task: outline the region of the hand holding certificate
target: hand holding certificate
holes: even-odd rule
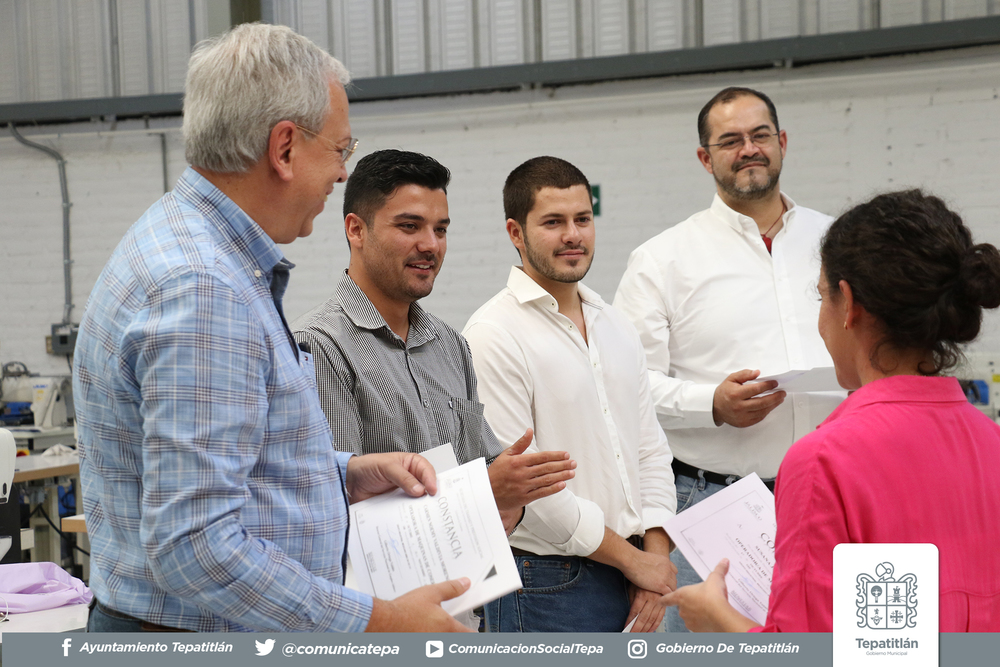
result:
[[[492,494],[485,462],[478,460],[438,473],[436,495],[411,498],[400,492],[379,496],[351,505],[351,531],[349,550],[359,589],[386,600],[391,600],[421,586],[466,576],[472,583],[470,589],[458,597],[441,603],[444,609],[454,615],[474,608],[519,588],[521,583]]]
[[[756,474],[751,474],[675,516],[665,527],[668,533],[699,575],[705,580],[721,560],[728,559],[731,565],[725,579],[730,604],[743,615],[762,625],[766,618],[774,561],[774,541],[776,519],[773,496]]]

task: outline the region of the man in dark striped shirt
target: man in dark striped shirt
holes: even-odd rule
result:
[[[384,149],[361,159],[346,185],[344,200],[345,230],[351,249],[350,265],[330,299],[292,324],[297,342],[313,355],[320,402],[332,429],[336,449],[359,454],[399,451],[419,453],[450,442],[460,464],[485,456],[495,497],[506,528],[512,531],[520,519],[525,504],[560,491],[574,474],[575,464],[565,452],[522,453],[531,441],[530,431],[509,449],[503,451],[483,415],[469,348],[461,334],[420,307],[417,301],[430,293],[444,258],[449,220],[446,190],[451,173],[435,159],[416,153]]]

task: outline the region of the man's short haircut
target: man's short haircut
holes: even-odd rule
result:
[[[361,218],[370,230],[375,213],[383,207],[387,199],[399,188],[406,185],[416,185],[432,190],[440,190],[446,193],[450,178],[450,171],[436,160],[420,153],[388,149],[375,152],[360,159],[348,180],[344,190],[343,211],[344,217],[352,213]]]
[[[524,162],[511,172],[506,180],[503,191],[503,204],[506,218],[515,220],[522,228],[526,225],[528,213],[534,208],[537,191],[546,187],[565,189],[578,185],[586,186],[588,195],[592,195],[590,185],[586,177],[577,167],[565,160],[549,156],[540,156]]]
[[[333,84],[346,85],[351,77],[342,64],[308,39],[284,26],[254,23],[240,25],[223,34],[200,42],[191,55],[185,86],[183,109],[183,133],[186,159],[193,166],[220,173],[245,173],[267,153],[271,130],[279,121],[289,120],[315,133],[321,132],[330,109],[329,86]]]
[[[711,129],[708,123],[708,116],[710,112],[716,105],[729,103],[741,97],[748,96],[756,97],[765,103],[776,132],[780,130],[775,106],[767,95],[759,91],[744,87],[729,87],[722,90],[706,103],[699,113],[697,122],[700,145],[704,147],[708,144],[711,138]]]

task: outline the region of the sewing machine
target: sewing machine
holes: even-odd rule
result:
[[[72,398],[72,384],[70,376],[43,376],[31,375],[26,372],[16,375],[5,375],[0,383],[3,404],[0,418],[4,425],[12,426],[23,425],[33,425],[38,429],[51,429],[64,427],[71,424],[75,416]]]

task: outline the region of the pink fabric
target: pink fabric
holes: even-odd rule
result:
[[[1000,632],[1000,427],[969,404],[954,378],[897,376],[874,381],[855,392],[814,432],[794,444],[783,461],[777,479],[777,511],[776,560],[765,631],[831,632],[832,628],[832,550],[838,543],[934,543],[940,551],[940,631],[945,632]]]
[[[45,610],[71,604],[89,603],[94,598],[89,588],[80,580],[70,575],[54,563],[43,562],[0,565],[0,594],[7,603],[10,613],[21,613]],[[0,614],[6,608],[0,601]]]

